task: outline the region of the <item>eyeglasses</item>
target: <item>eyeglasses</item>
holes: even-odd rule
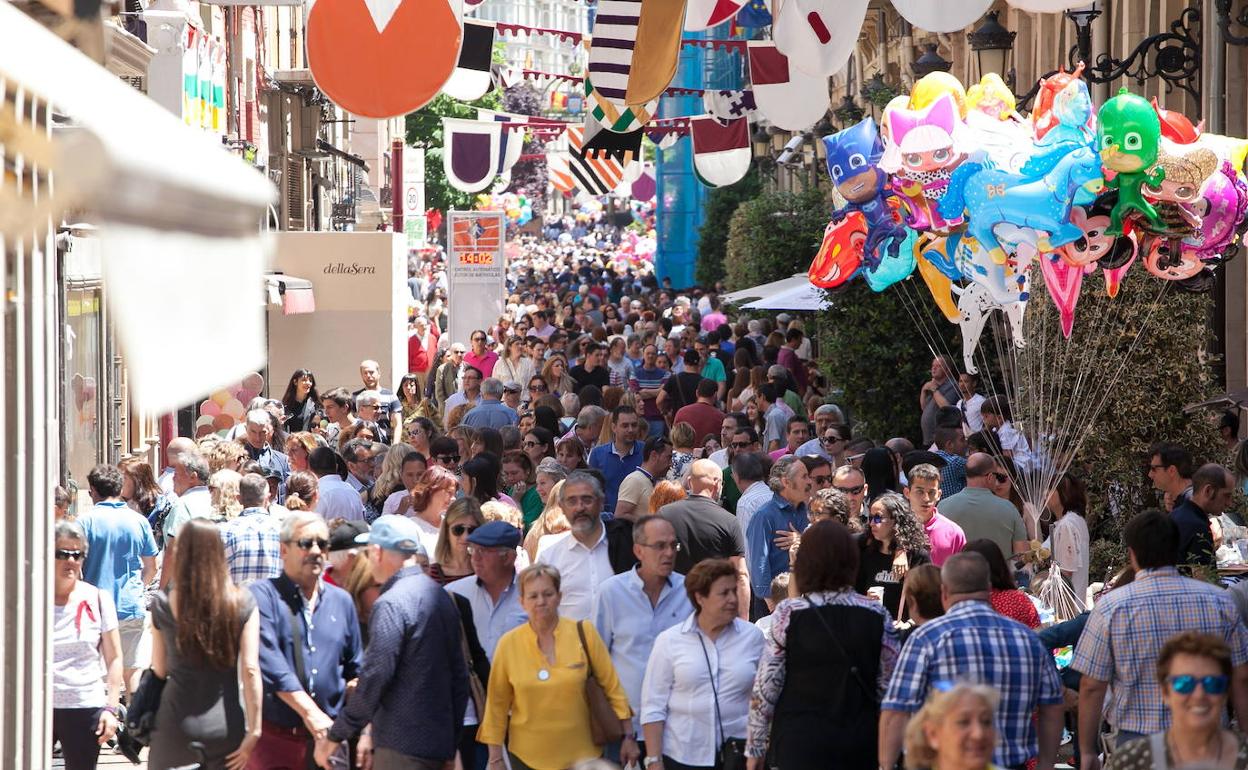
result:
[[[810,480],[814,483],[820,485],[825,485],[831,483],[832,476],[830,475],[811,475]]]
[[[329,539],[317,538],[303,538],[292,542],[302,550],[310,550],[315,545],[322,551],[327,551],[329,546]]]
[[[872,515],[868,517],[868,523],[875,525],[882,524],[887,522],[891,522],[891,518],[883,516],[877,515]]]
[[[865,488],[865,484],[849,487],[842,487],[834,485],[834,489],[849,495],[857,495],[862,493]]]
[[[821,438],[821,442],[825,445],[832,445],[838,443],[844,442],[845,439],[838,436],[825,436]]]
[[[435,461],[445,464],[456,464],[460,462],[461,457],[458,453],[453,455],[438,455],[434,456]]]
[[[729,445],[734,449],[748,449],[753,444],[750,442],[733,442]]]
[[[676,541],[669,542],[649,543],[639,543],[640,546],[661,552],[672,551],[678,553],[682,551],[682,546],[680,542]]]
[[[1164,469],[1167,466],[1160,464],[1149,464],[1149,470],[1151,471]]]
[[[59,561],[67,560],[76,561],[82,561],[85,557],[85,552],[80,550],[55,549],[55,559]]]
[[[542,392],[545,390],[545,386],[539,385],[528,385],[528,392]]]
[[[1194,692],[1196,685],[1200,684],[1206,694],[1216,696],[1226,694],[1229,684],[1229,678],[1224,675],[1209,675],[1202,677],[1198,677],[1191,675],[1180,675],[1167,678],[1173,692],[1183,695],[1189,695]]]
[[[453,525],[450,529],[451,534],[457,537],[473,533],[478,527],[475,525]]]
[[[483,342],[487,339],[486,338],[482,336],[478,336],[476,337],[472,337],[471,340],[473,342],[479,342],[477,341]]]

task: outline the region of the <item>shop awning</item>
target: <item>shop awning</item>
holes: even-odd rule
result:
[[[755,301],[744,305],[745,309],[758,310],[815,312],[823,310],[830,306],[824,291],[810,283],[803,274],[802,284],[788,287]]]
[[[315,312],[315,300],[312,283],[310,280],[280,273],[270,273],[265,276],[268,304],[281,306],[285,315]]]
[[[725,302],[740,305],[750,301],[770,297],[780,292],[799,287],[809,283],[806,273],[800,273],[787,278],[748,288],[727,293],[720,298]]]

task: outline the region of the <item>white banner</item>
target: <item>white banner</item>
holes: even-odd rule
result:
[[[402,158],[403,176],[402,188],[403,202],[403,221],[409,250],[423,247],[427,239],[425,196],[425,160],[424,149],[408,145],[403,148]]]
[[[495,323],[504,310],[506,298],[505,279],[506,274],[504,213],[499,211],[449,211],[448,216],[448,298],[450,323],[448,331],[451,341],[468,344],[471,332],[476,329],[486,330]]]

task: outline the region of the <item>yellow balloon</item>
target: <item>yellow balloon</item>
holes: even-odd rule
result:
[[[933,102],[941,95],[946,93],[951,94],[957,106],[961,118],[965,119],[967,114],[966,91],[960,80],[956,77],[946,72],[937,71],[930,73],[917,81],[912,88],[908,108],[912,110],[919,110],[925,108]]]
[[[219,390],[210,395],[210,399],[223,408],[233,397],[229,392],[223,389],[224,390]]]
[[[1011,90],[997,73],[991,72],[982,77],[979,83],[972,86],[967,90],[966,99],[968,108],[977,110],[1001,120],[1008,120],[1015,114],[1016,98]]]
[[[955,323],[960,319],[960,313],[952,294],[952,281],[934,265],[920,251],[918,255],[917,264],[920,274],[930,291],[937,306],[948,321]]]

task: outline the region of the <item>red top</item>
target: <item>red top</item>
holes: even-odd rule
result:
[[[686,422],[692,426],[695,432],[695,446],[701,446],[703,440],[708,434],[719,438],[725,413],[713,406],[700,401],[680,408],[674,416],[673,423]]]
[[[1040,627],[1040,618],[1034,605],[1025,593],[1020,590],[999,590],[993,589],[991,593],[991,603],[993,607],[999,614],[1018,621],[1032,629]]]
[[[423,373],[429,370],[438,340],[438,335],[432,331],[429,332],[427,345],[422,345],[420,335],[416,334],[409,335],[408,346],[408,372]]]

